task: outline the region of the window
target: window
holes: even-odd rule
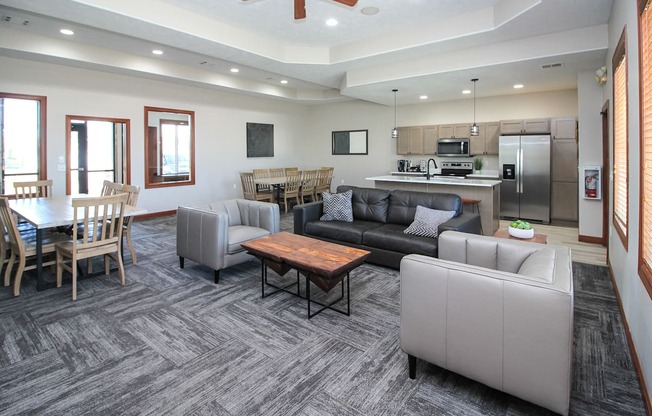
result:
[[[614,227],[622,242],[623,246],[627,251],[628,245],[628,135],[627,123],[628,119],[627,86],[626,28],[625,27],[616,48],[612,60],[614,76],[613,83],[614,111],[613,152],[614,156],[613,167],[613,180],[614,192],[613,202],[614,206],[613,219]]]
[[[650,0],[639,0],[639,37],[640,59],[640,136],[641,174],[640,182],[641,186],[640,199],[640,226],[639,231],[640,235],[639,252],[639,275],[652,299],[652,67],[652,11],[650,5]]]
[[[3,169],[1,171],[0,194],[7,195],[14,195],[13,183],[19,181],[27,181],[41,179],[47,179],[46,150],[46,97],[4,93],[0,93],[0,149]]]

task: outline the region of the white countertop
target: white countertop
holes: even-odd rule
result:
[[[435,176],[430,178],[429,180],[422,176],[413,176],[385,175],[383,176],[369,177],[364,179],[371,181],[395,182],[410,183],[436,184],[439,185],[456,185],[482,187],[492,187],[501,184],[502,181],[498,180],[484,179],[467,179],[459,177],[443,176]]]

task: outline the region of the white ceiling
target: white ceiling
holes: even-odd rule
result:
[[[298,22],[293,19],[293,3],[287,0],[0,0],[0,55],[59,63],[212,88],[224,89],[306,103],[321,103],[355,98],[388,105],[394,104],[392,89],[397,88],[399,105],[423,102],[418,96],[429,95],[428,102],[467,98],[460,91],[472,88],[471,78],[480,78],[475,89],[478,97],[576,88],[578,71],[594,71],[605,63],[608,37],[607,26],[613,0],[359,0],[356,6],[348,7],[330,0],[306,0],[307,18]],[[73,37],[62,36],[58,30],[65,26],[76,31]],[[379,8],[376,15],[365,15],[361,11],[369,6]],[[336,18],[340,23],[334,27],[324,25],[327,18]],[[151,55],[154,48],[164,50],[163,56]],[[543,65],[561,63],[559,67],[543,69]],[[237,75],[228,71],[235,65],[241,70]],[[526,86],[519,90],[512,89],[516,82]]]

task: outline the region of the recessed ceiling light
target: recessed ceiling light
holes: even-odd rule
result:
[[[230,72],[234,73],[238,73],[239,71],[239,69],[237,68],[232,68],[231,67]]]
[[[284,79],[280,81],[280,83],[285,84],[289,83],[288,82],[288,81]]]
[[[61,29],[60,32],[61,33],[69,36],[74,35],[74,31],[73,31],[69,29]]]
[[[331,26],[332,27],[337,25],[338,23],[337,19],[331,18],[327,20],[326,23],[327,26]]]
[[[361,9],[361,13],[365,15],[374,15],[378,13],[379,11],[380,10],[376,7],[365,7]]]
[[[158,49],[154,49],[153,51],[152,49],[152,53],[156,55],[162,55],[163,53],[163,51]]]
[[[522,84],[516,84],[512,87],[515,89],[520,89],[524,87],[524,85]]]
[[[426,95],[422,95],[419,97],[421,100],[425,100],[428,99],[428,96]]]
[[[462,93],[465,94],[470,94],[471,92],[471,90],[470,90],[466,89],[468,90],[463,90]]]

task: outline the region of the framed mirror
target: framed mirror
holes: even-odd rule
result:
[[[153,107],[145,107],[145,188],[192,185],[195,183],[195,115],[192,111]]]
[[[368,155],[368,130],[351,130],[347,131],[332,131],[332,155]]]

